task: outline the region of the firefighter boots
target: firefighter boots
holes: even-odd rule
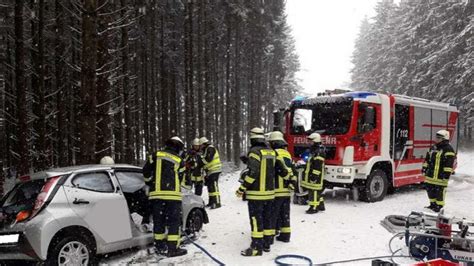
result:
[[[250,247],[251,248],[245,249],[247,250],[242,250],[241,253],[242,256],[262,256],[262,250],[260,250],[254,249]]]
[[[312,205],[307,211],[306,209],[306,213],[309,214],[314,214],[318,212],[317,206],[315,209]]]
[[[186,249],[178,248],[174,248],[176,249],[172,249],[168,250],[167,256],[170,257],[175,257],[182,256],[187,254],[187,250]]]
[[[321,201],[317,207],[317,210],[320,211],[325,211],[325,208],[324,201]]]

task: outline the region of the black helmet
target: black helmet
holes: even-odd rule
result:
[[[184,149],[184,143],[179,137],[175,136],[173,137],[172,137],[167,140],[166,139],[165,145],[172,148],[175,148],[178,152]]]

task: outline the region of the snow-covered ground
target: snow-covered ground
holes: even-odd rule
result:
[[[393,214],[407,215],[413,210],[422,210],[428,203],[426,192],[418,186],[405,187],[386,197],[383,201],[375,203],[367,203],[349,200],[349,190],[329,190],[325,192],[326,211],[313,215],[304,214],[307,206],[291,205],[292,238],[290,243],[277,242],[272,246],[272,250],[260,257],[245,258],[240,255],[240,251],[248,247],[250,243],[250,228],[246,203],[235,197],[234,193],[238,186],[238,171],[221,175],[220,188],[222,196],[223,208],[208,211],[210,223],[205,226],[197,243],[201,245],[221,261],[229,265],[275,265],[274,260],[276,256],[284,254],[297,254],[309,257],[316,263],[323,263],[338,260],[386,255],[391,255],[387,243],[393,235],[380,225],[380,221],[386,216]],[[447,193],[445,213],[474,220],[474,152],[459,152],[457,173],[450,181]],[[189,254],[180,258],[164,259],[157,264],[161,265],[179,264],[192,265],[214,264],[207,256],[191,244],[186,246]],[[131,252],[102,260],[102,264],[118,264],[147,265],[154,264],[153,259],[149,259],[145,250]],[[404,264],[412,262],[411,260],[401,258],[394,261]],[[402,241],[394,240],[394,246],[398,248],[403,247]],[[370,265],[370,261],[358,262],[358,265]],[[207,200],[207,193],[203,196]]]

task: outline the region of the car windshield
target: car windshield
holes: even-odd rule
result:
[[[292,110],[292,126],[291,124],[292,134],[309,134],[313,132],[317,132],[322,134],[335,135],[344,134],[348,132],[351,122],[353,101],[349,100],[337,102],[319,102],[309,105],[303,105]]]

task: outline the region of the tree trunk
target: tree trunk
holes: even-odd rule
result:
[[[234,81],[233,103],[234,101],[233,108],[235,112],[235,118],[233,122],[233,127],[232,131],[233,135],[233,158],[234,164],[239,165],[239,161],[241,150],[241,138],[240,134],[241,128],[241,122],[240,120],[242,115],[241,108],[240,82],[241,75],[240,62],[240,27],[239,23],[237,19],[236,20],[235,30],[236,28],[235,37],[235,48],[234,71]]]
[[[28,174],[30,165],[29,160],[27,137],[28,136],[27,115],[27,102],[26,95],[25,72],[25,53],[24,49],[23,16],[24,1],[15,1],[15,73],[16,95],[18,130],[18,153],[19,157],[17,170],[19,175]]]
[[[31,76],[32,80],[31,84],[34,98],[33,105],[33,111],[35,118],[33,127],[34,129],[33,153],[34,157],[34,170],[43,170],[46,166],[47,150],[46,152],[45,103],[45,74],[44,70],[45,66],[44,57],[44,0],[39,0],[38,7],[39,10],[38,15],[38,22],[36,23],[34,18],[31,20],[33,41],[32,50],[32,61],[34,70]],[[31,2],[31,9],[34,10],[35,6],[35,2]]]
[[[110,126],[111,120],[109,115],[110,103],[110,89],[109,78],[111,74],[109,74],[111,57],[109,51],[109,32],[107,29],[109,21],[108,16],[100,16],[98,23],[98,28],[100,32],[102,32],[98,40],[97,54],[97,65],[99,70],[99,74],[97,78],[97,101],[98,105],[97,109],[96,146],[96,160],[98,163],[103,156],[112,156],[112,150],[111,143],[112,134]],[[109,11],[107,0],[100,0],[100,6],[105,5],[103,8],[103,12]]]
[[[233,98],[232,100],[231,77],[231,47],[232,39],[231,30],[232,24],[231,16],[229,13],[227,16],[227,35],[226,58],[226,79],[225,83],[226,89],[226,103],[225,101],[226,109],[226,129],[225,127],[226,137],[225,141],[226,149],[226,153],[225,153],[227,161],[231,161],[232,155],[231,131],[232,125],[234,118],[234,113],[232,107]]]
[[[67,125],[67,111],[65,97],[67,96],[66,87],[66,72],[64,68],[63,60],[65,48],[65,44],[63,40],[64,36],[65,21],[64,18],[63,8],[60,0],[55,0],[55,15],[56,21],[55,25],[56,29],[55,42],[55,81],[56,79],[55,88],[57,92],[56,96],[57,114],[57,119],[56,124],[57,126],[56,139],[57,137],[56,148],[58,159],[58,166],[66,166],[68,163],[68,150],[67,148],[68,142],[67,135],[68,137],[69,128]]]
[[[87,164],[95,162],[96,141],[95,127],[96,121],[96,108],[97,104],[96,95],[97,42],[97,4],[96,0],[84,0],[84,10],[82,14],[82,56],[81,79],[81,88],[80,92],[81,100],[81,110],[78,121],[80,134],[79,150],[80,148],[79,164]]]

